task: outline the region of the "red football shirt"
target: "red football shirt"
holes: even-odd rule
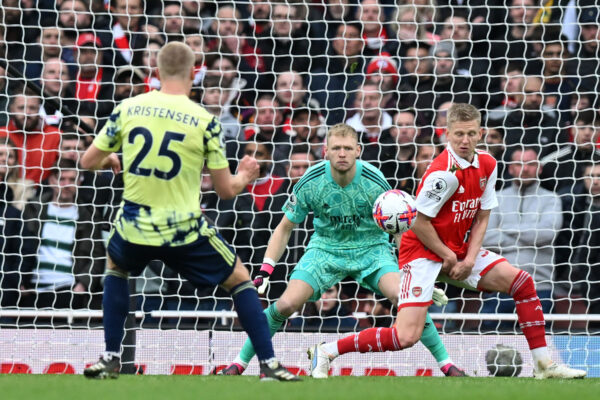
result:
[[[18,149],[19,164],[25,168],[25,178],[38,183],[47,178],[50,173],[50,169],[55,163],[58,158],[59,152],[61,133],[57,128],[45,125],[42,129],[42,132],[31,132],[25,133],[17,128],[11,120],[7,126],[0,128],[0,137],[8,135]]]
[[[496,161],[489,153],[477,150],[472,163],[460,157],[449,146],[439,156],[434,159],[422,179],[417,190],[417,196],[416,205],[419,212],[432,218],[432,223],[442,242],[454,252],[459,260],[465,258],[468,248],[468,234],[478,209],[488,210],[498,206],[495,190],[497,175]],[[425,258],[436,261],[442,261],[440,257],[430,250],[426,248],[411,230],[403,234],[399,256],[399,265],[402,266],[413,260],[420,258]]]

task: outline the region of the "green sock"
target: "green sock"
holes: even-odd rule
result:
[[[438,363],[445,361],[451,362],[446,349],[432,320],[428,312],[427,315],[424,329],[420,340],[422,344],[426,346]]]
[[[267,309],[263,310],[266,315],[270,331],[271,337],[274,335],[286,320],[287,318],[278,312],[276,308],[275,303],[272,303]],[[255,354],[255,351],[249,338],[245,342],[238,356],[239,359],[246,364],[248,364]]]

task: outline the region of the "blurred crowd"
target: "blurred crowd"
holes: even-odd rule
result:
[[[444,149],[447,110],[453,102],[468,102],[482,110],[484,131],[481,147],[499,160],[498,208],[493,211],[484,244],[533,276],[546,313],[600,313],[600,31],[600,10],[594,0],[362,0],[264,1],[48,0],[3,0],[0,15],[0,294],[1,307],[100,308],[106,241],[114,213],[121,200],[122,179],[108,171],[94,173],[78,169],[79,159],[116,105],[127,98],[159,88],[156,52],[169,41],[185,41],[196,53],[195,84],[190,97],[220,118],[231,171],[245,153],[260,160],[260,178],[234,200],[224,201],[217,198],[208,175],[203,176],[202,208],[249,266],[260,266],[269,237],[283,215],[281,209],[295,183],[309,167],[323,158],[323,143],[327,127],[344,121],[359,131],[363,158],[380,168],[392,186],[413,194],[430,161]],[[196,291],[161,263],[152,263],[136,283],[139,310],[229,310],[230,304],[218,290]],[[321,328],[329,321],[340,329],[389,320],[390,306],[348,281],[305,310],[306,318],[292,321],[290,325]],[[287,251],[276,268],[267,297],[274,300],[283,292],[287,277],[308,243],[313,224],[310,218],[293,232]],[[480,296],[449,288],[448,312],[513,312],[513,302],[499,296]],[[371,318],[353,320],[352,312],[363,312]]]

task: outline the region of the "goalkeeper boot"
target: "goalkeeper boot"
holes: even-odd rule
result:
[[[98,362],[84,369],[84,374],[87,378],[102,379],[110,378],[114,379],[118,378],[121,366],[119,357],[109,356],[101,356]]]
[[[245,368],[239,364],[235,363],[233,363],[228,366],[224,368],[217,372],[214,372],[215,375],[229,375],[233,376],[238,375],[242,375],[245,370]]]
[[[450,377],[464,377],[468,376],[465,372],[465,371],[459,368],[453,364],[450,364],[443,367],[442,370],[445,376]]]
[[[274,358],[269,360],[260,362],[260,381],[284,381],[288,382],[301,381],[301,379],[295,375],[290,372],[284,367]]]
[[[552,362],[552,363],[544,367],[542,365],[538,365],[534,370],[534,377],[537,379],[579,379],[583,378],[587,375],[586,371],[571,368],[565,365],[559,364]]]
[[[324,342],[311,347],[307,350],[307,354],[310,361],[311,359],[310,370],[310,375],[314,378],[321,379],[327,379],[330,367],[330,362],[332,361],[333,357],[324,350],[323,346]]]

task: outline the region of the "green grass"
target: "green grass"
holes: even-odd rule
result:
[[[109,400],[152,399],[177,400],[192,399],[196,400],[205,399],[214,400],[231,399],[290,400],[297,399],[316,400],[320,399],[401,400],[411,399],[428,400],[474,399],[481,400],[513,400],[530,399],[549,400],[553,399],[568,400],[600,399],[600,379],[587,379],[575,381],[537,381],[531,378],[460,378],[404,377],[333,377],[327,380],[316,380],[305,377],[301,383],[260,382],[257,377],[171,376],[122,376],[117,380],[88,380],[80,375],[0,375],[0,398],[10,400],[34,399],[38,400],[69,399],[87,400],[98,399]]]

